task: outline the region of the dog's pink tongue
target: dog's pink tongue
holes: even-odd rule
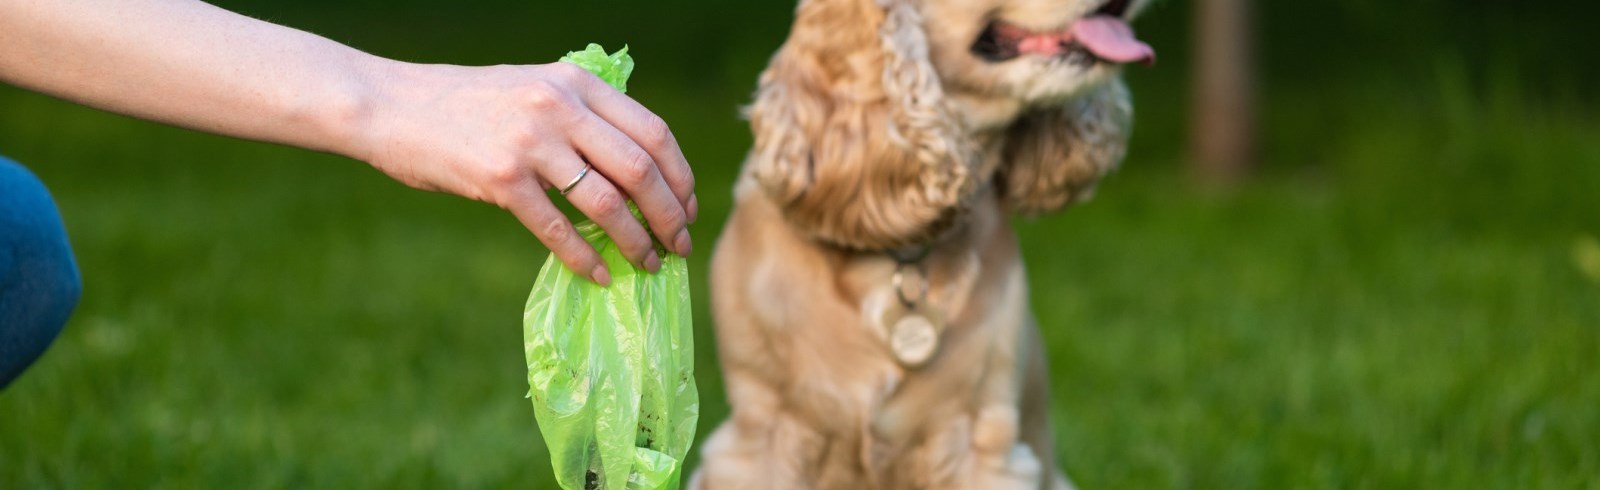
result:
[[[1105,15],[1098,15],[1084,18],[1073,23],[1069,30],[1071,38],[1101,59],[1119,63],[1141,62],[1150,63],[1154,61],[1155,55],[1153,48],[1136,38],[1132,29],[1122,18]]]

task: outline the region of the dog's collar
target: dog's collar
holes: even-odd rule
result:
[[[901,248],[883,250],[882,253],[888,255],[898,263],[903,265],[920,263],[930,254],[933,248],[931,244],[924,243]]]

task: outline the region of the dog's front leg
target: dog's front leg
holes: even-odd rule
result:
[[[1020,262],[1007,271],[1002,282],[1005,291],[997,297],[1003,298],[986,325],[993,329],[992,344],[986,360],[979,408],[972,417],[971,444],[973,470],[963,488],[989,488],[1038,490],[1060,488],[1054,463],[1048,419],[1048,383],[1038,329],[1025,304],[1028,295],[1023,271]]]

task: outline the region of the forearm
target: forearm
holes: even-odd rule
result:
[[[362,120],[369,111],[386,66],[393,63],[311,34],[238,15],[195,0],[0,0],[0,80],[97,108],[209,132],[346,154],[357,151],[351,141],[358,138]]]

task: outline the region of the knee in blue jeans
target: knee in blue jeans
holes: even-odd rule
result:
[[[82,290],[81,279],[58,211],[43,184],[28,171],[15,163],[0,157],[0,389],[41,355],[59,333],[79,301]]]

